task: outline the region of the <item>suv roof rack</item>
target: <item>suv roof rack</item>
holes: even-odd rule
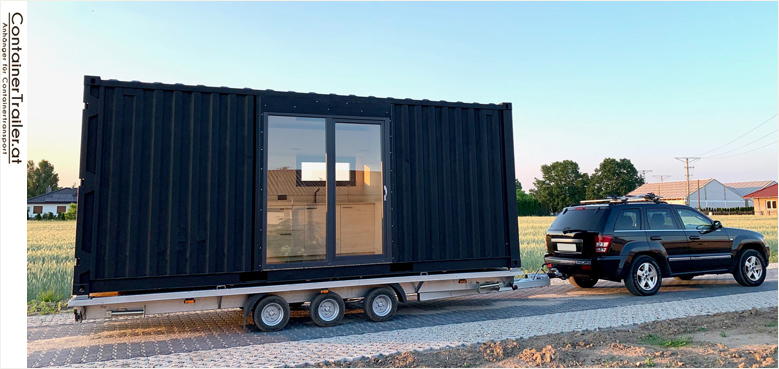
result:
[[[584,200],[579,203],[584,204],[614,203],[644,202],[665,203],[660,196],[658,196],[653,193],[649,193],[645,194],[632,196],[626,196],[620,197],[614,196],[604,199],[588,200]]]

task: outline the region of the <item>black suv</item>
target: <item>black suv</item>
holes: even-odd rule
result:
[[[583,201],[581,205],[568,207],[561,212],[547,230],[545,262],[552,276],[568,279],[574,285],[581,288],[591,288],[601,279],[619,282],[623,280],[628,290],[635,295],[653,295],[659,290],[662,278],[667,277],[689,280],[698,275],[732,273],[739,284],[746,286],[760,286],[765,279],[769,251],[762,234],[748,230],[722,227],[720,221],[714,221],[692,207],[665,203],[652,194],[642,196]]]

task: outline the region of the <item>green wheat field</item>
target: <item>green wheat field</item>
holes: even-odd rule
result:
[[[70,297],[74,262],[75,235],[76,225],[75,221],[27,221],[27,287],[28,313],[48,313],[55,312],[66,306],[66,300]],[[545,251],[544,234],[555,217],[520,217],[518,221],[519,227],[520,251],[523,270],[535,270],[542,264]],[[771,250],[771,262],[777,262],[777,217],[742,216],[731,215],[715,217],[727,227],[743,228],[757,231],[765,235]]]

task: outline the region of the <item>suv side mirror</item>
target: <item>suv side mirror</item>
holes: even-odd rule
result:
[[[723,227],[721,222],[717,220],[715,220],[712,225],[712,228],[713,230],[720,229]]]

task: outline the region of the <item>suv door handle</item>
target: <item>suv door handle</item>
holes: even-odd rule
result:
[[[650,236],[650,240],[662,240],[662,237],[660,236]]]
[[[700,238],[700,236],[689,236],[689,239],[692,240],[699,240]]]

